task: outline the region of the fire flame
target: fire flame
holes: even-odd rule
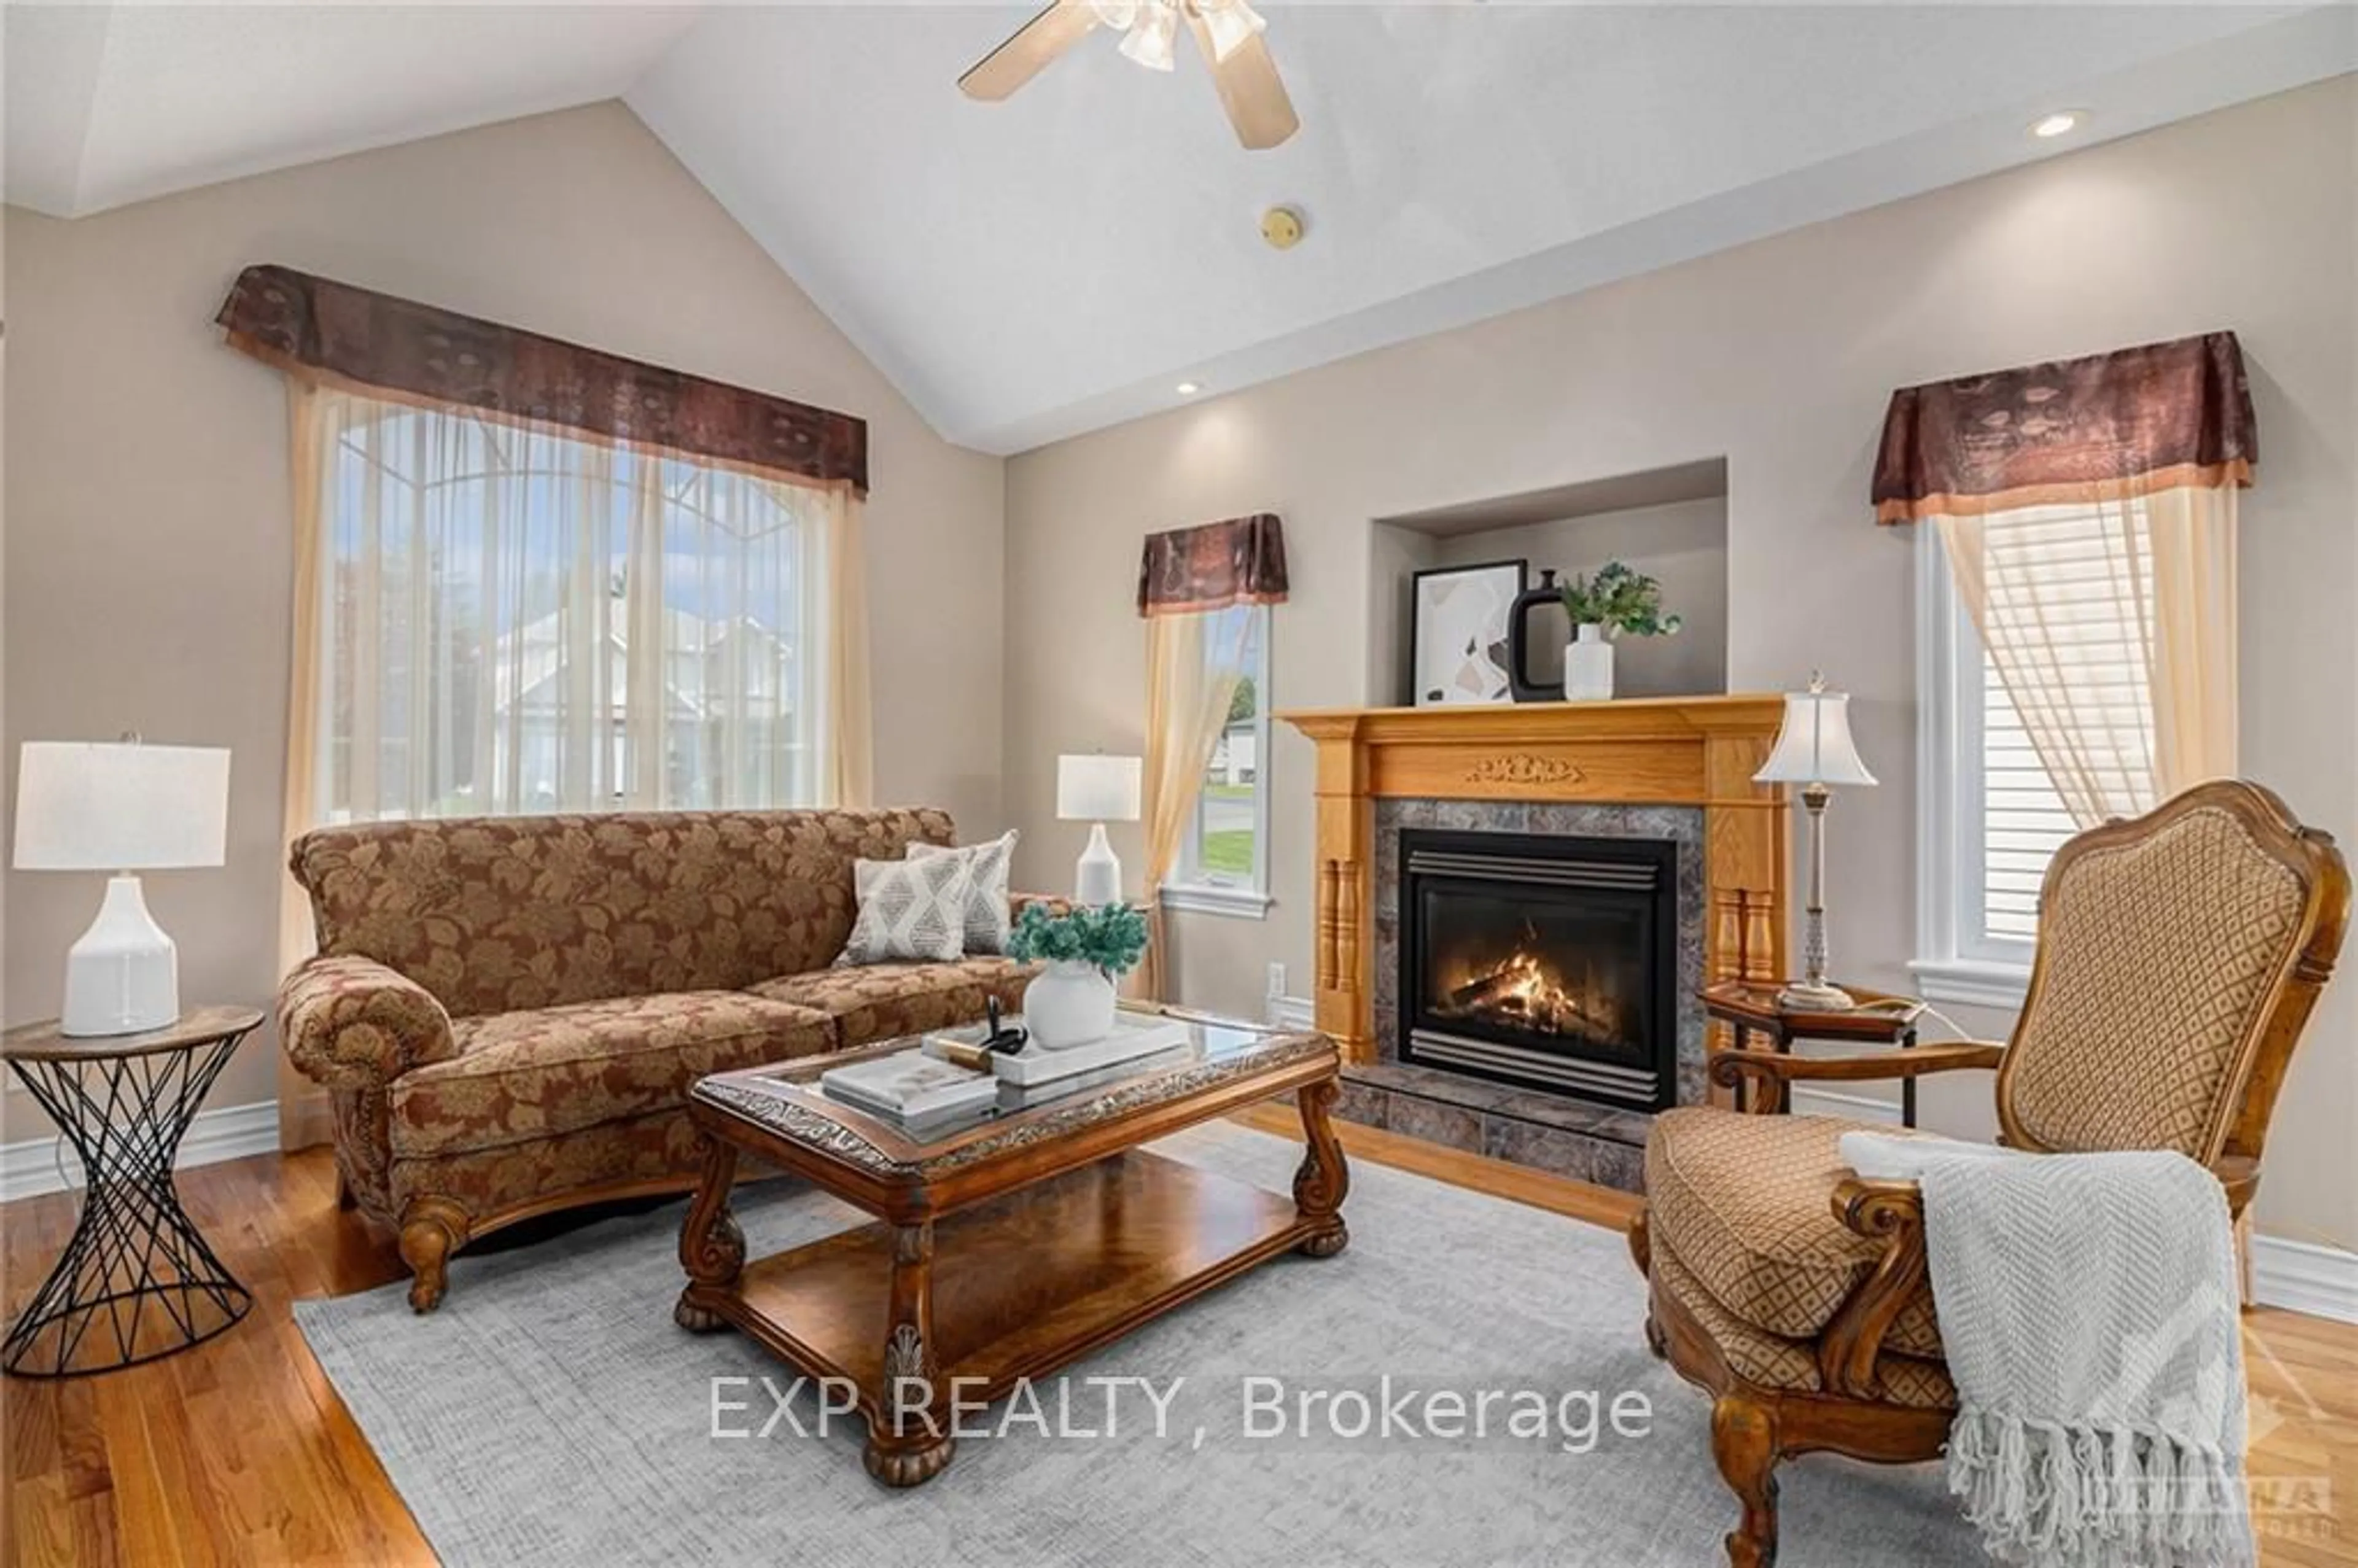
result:
[[[1480,970],[1473,962],[1460,962],[1458,982],[1441,989],[1432,1010],[1441,1017],[1469,1021],[1528,1033],[1574,1036],[1604,1044],[1619,1044],[1628,1040],[1628,1011],[1612,986],[1600,980],[1593,965],[1585,965],[1579,983],[1570,983],[1560,968],[1535,950],[1536,934],[1526,927],[1521,943],[1506,958]]]

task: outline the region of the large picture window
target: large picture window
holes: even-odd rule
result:
[[[312,813],[317,822],[637,807],[777,806],[827,803],[831,782],[823,743],[829,724],[829,535],[823,495],[743,472],[484,419],[462,408],[427,407],[315,390],[316,505],[310,639],[315,661]]]

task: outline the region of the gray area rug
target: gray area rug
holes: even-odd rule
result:
[[[1644,1350],[1641,1285],[1617,1234],[1365,1162],[1353,1167],[1350,1249],[1332,1260],[1277,1260],[1066,1371],[1073,1431],[1049,1436],[1019,1419],[1002,1435],[964,1442],[946,1473],[907,1493],[880,1488],[861,1470],[859,1421],[837,1418],[831,1436],[715,1436],[714,1379],[786,1375],[737,1335],[689,1336],[672,1325],[678,1205],[506,1253],[455,1261],[448,1303],[432,1317],[414,1317],[399,1286],[296,1307],[300,1326],[427,1537],[449,1564],[792,1563],[821,1568],[877,1564],[1548,1564],[1584,1568],[1710,1568],[1736,1510],[1709,1458],[1707,1401]],[[1816,1456],[1782,1471],[1786,1568],[1924,1568],[1985,1562],[1930,1466],[1886,1470]],[[863,1217],[797,1183],[778,1180],[741,1191],[737,1210],[756,1256],[852,1226]],[[1157,1146],[1204,1166],[1285,1191],[1299,1145],[1219,1123]],[[1366,1396],[1390,1373],[1393,1393],[1457,1390],[1470,1417],[1484,1390],[1495,1390],[1487,1439],[1432,1433],[1449,1423],[1447,1400],[1410,1406],[1418,1431],[1348,1437]],[[725,1430],[752,1432],[773,1414],[773,1399],[752,1383],[723,1386]],[[1105,1378],[1152,1378],[1169,1403],[1162,1436],[1145,1392],[1130,1385],[1114,1394],[1115,1436],[1078,1434],[1105,1427]],[[1653,1411],[1647,1436],[1614,1434],[1610,1400],[1640,1392]],[[1273,1389],[1290,1413],[1317,1395],[1307,1433],[1264,1437]],[[1525,1390],[1553,1406],[1544,1438],[1509,1431]],[[1608,1416],[1587,1453],[1581,1447],[1584,1390],[1599,1392]],[[996,1430],[1011,1407],[996,1407],[969,1423]],[[793,1408],[806,1429],[818,1418],[807,1393]],[[1040,1390],[1052,1422],[1059,1390]]]

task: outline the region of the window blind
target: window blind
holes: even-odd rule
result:
[[[2137,801],[2149,793],[2153,741],[2148,676],[2152,632],[2150,542],[2143,501],[2122,504],[2028,508],[1987,518],[1982,542],[1985,612],[1992,626],[2013,628],[2012,645],[2022,646],[2028,631],[2044,655],[2017,662],[2009,685],[1986,650],[1981,654],[1983,797],[1981,865],[1983,929],[1992,939],[2034,939],[2039,891],[2051,855],[2078,827],[2031,739],[2025,711],[2050,719],[2036,728],[2070,748],[2073,777],[2098,777],[2107,799]]]
[[[1996,939],[2035,940],[2039,892],[2049,862],[2058,848],[2075,832],[2075,826],[2054,786],[1986,653],[1981,654],[1982,729],[1981,917],[1984,935]]]

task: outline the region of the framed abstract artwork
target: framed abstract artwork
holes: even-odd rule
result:
[[[1412,579],[1412,672],[1414,707],[1502,703],[1511,699],[1507,652],[1511,609],[1528,581],[1528,561],[1516,559],[1417,571]]]

